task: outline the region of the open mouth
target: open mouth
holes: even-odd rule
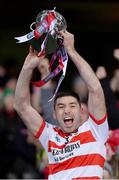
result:
[[[64,118],[64,121],[65,125],[69,127],[72,126],[73,122],[73,118],[69,117],[65,117],[67,118]]]

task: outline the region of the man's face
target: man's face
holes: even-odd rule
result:
[[[81,119],[82,109],[79,104],[76,98],[75,98],[71,96],[64,96],[66,97],[61,97],[56,100],[55,110],[54,111],[54,115],[58,122],[61,128],[64,132],[69,133],[73,132],[78,129],[79,125],[80,127]]]

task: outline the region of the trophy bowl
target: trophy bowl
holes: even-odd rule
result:
[[[46,54],[50,54],[54,52],[57,49],[58,45],[58,40],[59,38],[63,39],[62,38],[59,34],[58,32],[62,30],[67,28],[67,24],[65,18],[59,13],[55,11],[54,12],[55,16],[54,25],[53,23],[53,28],[48,32],[48,36],[47,41],[45,46],[46,46],[45,50]],[[40,25],[43,21],[49,14],[50,13],[54,11],[52,10],[43,10],[38,13],[36,17],[36,21],[35,22],[31,24],[30,29],[33,30],[37,27],[40,26]],[[30,42],[33,46],[36,49],[34,50],[40,51],[41,44],[45,38],[47,34],[47,32],[43,34],[39,39],[34,39],[36,38],[31,39]],[[34,28],[33,27],[34,25]]]

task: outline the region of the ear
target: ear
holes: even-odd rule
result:
[[[80,107],[80,112],[83,113],[84,109],[82,103]]]
[[[80,110],[83,111],[83,104],[81,102]]]

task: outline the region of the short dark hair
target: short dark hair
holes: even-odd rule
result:
[[[54,99],[54,109],[56,104],[57,99],[63,97],[67,96],[71,96],[75,98],[76,98],[76,99],[81,107],[81,103],[80,98],[78,94],[72,91],[64,91],[57,93],[57,94]]]

